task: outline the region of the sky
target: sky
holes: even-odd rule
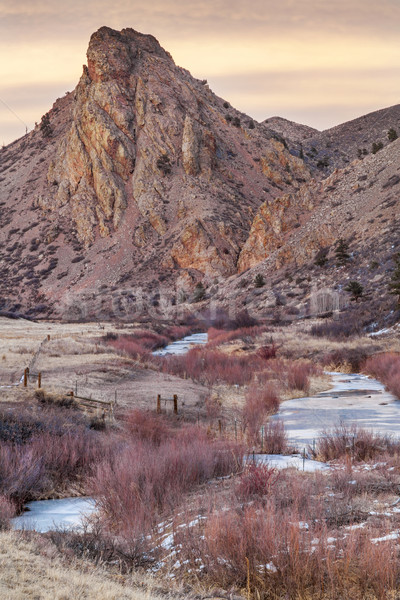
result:
[[[274,116],[280,116],[322,130],[375,110],[400,103],[400,0],[276,0],[149,0],[67,0],[0,0],[0,144],[7,144],[31,129],[57,98],[74,89],[81,75],[90,35],[103,25],[118,29],[131,27],[143,33],[152,33],[172,56],[177,64],[189,70],[195,77],[207,80],[213,91],[258,121]]]

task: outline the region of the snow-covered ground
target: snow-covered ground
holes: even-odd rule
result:
[[[0,385],[0,389],[9,389],[13,387],[18,386],[22,383],[24,379],[24,375],[22,375],[19,381],[15,383],[6,385]]]
[[[93,513],[95,509],[95,505],[93,500],[89,498],[68,498],[64,499],[36,501],[31,502],[26,505],[27,511],[12,520],[14,529],[19,529],[34,530],[40,532],[44,532],[59,529],[68,530],[80,528],[84,518]]]
[[[399,436],[400,430],[400,401],[396,400],[394,396],[385,390],[383,384],[364,375],[356,374],[350,374],[330,373],[334,385],[331,389],[315,396],[290,400],[283,402],[278,413],[273,418],[282,420],[284,424],[290,441],[296,443],[300,450],[320,436],[322,430],[331,429],[341,423],[348,424],[356,424],[360,427],[395,436]]]
[[[325,463],[305,458],[299,454],[291,455],[258,454],[254,454],[254,460],[256,464],[260,464],[265,463],[269,466],[280,470],[290,468],[294,468],[301,471],[310,472],[323,471],[331,468]],[[246,461],[250,465],[253,461],[253,454],[248,454]]]
[[[175,355],[179,355],[186,354],[189,350],[195,346],[207,344],[208,340],[208,333],[197,333],[185,337],[180,340],[175,341],[163,348],[155,351],[151,354],[158,356]]]

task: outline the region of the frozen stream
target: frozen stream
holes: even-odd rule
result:
[[[155,351],[151,354],[158,356],[175,355],[181,355],[185,354],[192,348],[196,346],[201,345],[207,344],[208,340],[208,333],[197,333],[185,337],[180,340],[175,341],[163,348]]]
[[[273,418],[277,418],[283,421],[290,441],[298,443],[300,447],[310,444],[320,435],[322,430],[331,429],[341,423],[350,424],[356,424],[361,427],[385,434],[400,436],[400,401],[396,400],[394,396],[385,390],[383,384],[364,375],[354,374],[329,373],[334,384],[332,388],[315,396],[290,400],[283,402],[279,411]]]
[[[333,384],[332,388],[315,396],[291,400],[282,403],[280,410],[273,418],[280,418],[284,423],[290,441],[298,445],[300,449],[310,444],[320,435],[322,430],[331,428],[342,423],[356,423],[362,427],[394,435],[400,435],[400,402],[387,392],[381,383],[364,375],[331,373]],[[89,498],[66,498],[66,499],[31,502],[27,504],[27,511],[13,520],[14,529],[33,529],[40,532],[44,532],[55,529],[75,529],[80,527],[85,516],[89,516],[95,509],[94,499]],[[325,469],[325,465],[309,460],[303,461],[300,456],[256,456],[257,462],[267,460],[279,468],[293,467],[310,471]],[[207,343],[207,333],[201,333],[188,336],[154,353],[163,356],[170,354],[184,354],[193,346]]]
[[[29,502],[26,506],[27,510],[21,515],[12,520],[14,529],[19,529],[34,530],[42,533],[47,531],[59,529],[66,530],[79,529],[84,518],[94,512],[95,508],[94,499],[78,497],[52,500],[46,500]]]

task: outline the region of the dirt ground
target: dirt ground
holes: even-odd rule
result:
[[[170,375],[157,372],[128,358],[119,355],[104,343],[103,336],[108,332],[130,333],[135,327],[120,329],[109,324],[88,323],[82,324],[35,323],[27,321],[0,318],[0,397],[2,402],[13,402],[32,397],[32,393],[37,387],[37,374],[41,372],[42,386],[45,391],[63,394],[72,391],[80,396],[101,400],[110,401],[117,399],[117,410],[136,407],[145,408],[156,408],[156,400],[158,393],[163,398],[171,398],[175,393],[178,397],[179,414],[193,421],[200,416],[204,416],[204,400],[209,394],[208,387]],[[31,375],[26,390],[20,380],[26,367],[30,368]],[[162,402],[162,409],[168,412],[172,410],[172,402]]]

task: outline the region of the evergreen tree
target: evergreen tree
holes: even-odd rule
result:
[[[347,263],[350,258],[350,256],[348,252],[348,244],[343,238],[339,238],[337,242],[335,252],[337,264],[340,266],[342,266]]]
[[[202,282],[198,282],[195,287],[193,298],[194,303],[199,302],[204,299],[206,290]]]
[[[391,277],[391,281],[389,284],[390,293],[394,295],[398,296],[398,303],[400,306],[400,253],[394,257],[395,267]]]
[[[359,282],[355,281],[350,281],[348,285],[344,289],[350,293],[352,297],[351,299],[357,302],[358,302],[359,298],[363,297],[364,289],[363,287]]]
[[[265,280],[262,274],[257,274],[255,278],[254,283],[256,288],[260,288],[264,286],[265,284]]]
[[[390,128],[388,132],[388,138],[390,142],[391,142],[397,139],[398,137],[397,131],[393,128]]]
[[[50,118],[48,114],[45,114],[42,118],[41,120],[40,129],[42,133],[45,138],[51,137],[53,132],[50,122]]]
[[[166,154],[162,154],[157,160],[157,168],[162,172],[164,176],[170,174],[172,169],[169,156]]]
[[[325,265],[328,261],[327,254],[328,256],[329,249],[325,247],[324,248],[320,248],[315,257],[314,264],[321,267],[325,266]]]

